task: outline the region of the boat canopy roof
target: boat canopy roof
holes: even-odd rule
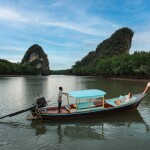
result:
[[[104,91],[95,89],[92,89],[88,90],[82,90],[78,91],[68,92],[69,95],[77,99],[92,98],[96,98],[103,97],[106,93]]]

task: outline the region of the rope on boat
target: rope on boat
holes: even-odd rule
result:
[[[41,119],[42,121],[42,118],[40,114],[40,110],[36,107],[34,111],[35,114],[33,115],[34,114],[29,115],[28,114],[26,118],[29,120],[34,120]]]

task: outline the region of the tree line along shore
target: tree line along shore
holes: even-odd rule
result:
[[[75,75],[86,76],[91,75],[104,77],[111,78],[121,78],[140,79],[149,79],[150,77],[150,52],[134,52],[134,54],[130,55],[129,54],[125,54],[117,56],[109,57],[101,57],[101,58],[97,64],[89,65],[84,65],[80,62],[76,62],[76,63],[71,69],[55,71],[52,71],[52,74],[56,74]],[[84,64],[88,64],[88,62],[84,62]]]
[[[52,69],[49,74],[62,75],[69,75],[88,76],[98,76],[110,78],[121,78],[140,79],[149,79],[150,77],[150,52],[135,52],[133,55],[125,54],[108,58],[103,57],[100,60],[96,65],[83,66],[83,64],[76,62],[76,64],[70,69],[53,71]],[[0,76],[7,76],[26,75],[39,75],[40,73],[40,69],[35,68],[29,65],[23,65],[19,63],[12,63],[6,60],[0,59]]]

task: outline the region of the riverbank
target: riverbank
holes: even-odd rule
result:
[[[140,79],[126,78],[109,78],[107,79],[114,80],[119,80],[124,81],[122,80],[129,81],[135,81],[146,82],[150,82],[150,79]]]
[[[43,75],[40,74],[36,75],[0,75],[0,77],[25,77],[28,76],[26,77],[31,76],[50,76],[48,75]]]

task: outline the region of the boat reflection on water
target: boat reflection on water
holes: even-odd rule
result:
[[[90,126],[82,125],[74,125],[66,126],[64,129],[64,135],[65,135],[71,138],[86,139],[95,139],[100,140],[104,139],[104,130],[103,123],[102,125],[96,126],[92,126],[88,125]]]
[[[126,113],[122,113],[114,116],[110,115],[109,117],[105,118],[106,117],[97,118],[93,118],[78,120],[70,120],[58,121],[60,120],[54,121],[42,121],[36,120],[32,121],[31,126],[35,129],[36,129],[35,135],[38,136],[43,134],[47,134],[45,133],[48,132],[48,134],[53,131],[54,133],[52,134],[57,134],[59,144],[60,143],[61,143],[64,136],[65,136],[76,139],[94,139],[101,140],[105,139],[105,128],[108,132],[108,128],[109,129],[113,130],[113,127],[119,128],[120,127],[126,127],[130,128],[132,124],[142,124],[143,127],[143,124],[145,128],[145,132],[149,132],[149,127],[144,121],[138,110],[134,111],[133,111]]]
[[[61,125],[58,125],[57,128],[58,141],[58,143],[62,143],[62,139],[63,137]]]

